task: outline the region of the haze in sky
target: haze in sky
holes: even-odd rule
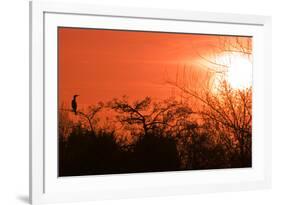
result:
[[[133,31],[107,30],[69,28],[61,27],[58,32],[59,80],[59,104],[65,103],[69,104],[73,95],[79,94],[79,106],[84,107],[102,101],[108,101],[116,97],[127,95],[133,100],[150,96],[156,99],[165,99],[175,94],[172,88],[166,82],[170,80],[185,81],[188,79],[189,85],[195,88],[200,87],[205,80],[207,82],[206,75],[210,70],[207,68],[213,66],[212,62],[208,62],[209,57],[214,58],[222,53],[220,46],[224,41],[232,42],[236,42],[237,37],[233,36],[202,35],[188,34]],[[242,42],[249,42],[250,37],[239,37]]]

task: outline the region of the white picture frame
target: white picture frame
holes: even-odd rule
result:
[[[179,10],[170,10],[143,8],[129,8],[102,6],[87,4],[81,4],[38,1],[30,2],[30,203],[35,204],[40,204],[52,202],[67,202],[134,197],[156,196],[211,192],[226,191],[233,191],[266,188],[271,187],[271,18],[264,16],[194,12]],[[65,25],[79,27],[102,27],[137,30],[141,29],[155,31],[170,31],[198,33],[231,34],[235,35],[248,34],[257,39],[254,48],[254,103],[253,110],[254,114],[253,139],[253,167],[249,169],[192,171],[134,174],[111,175],[105,176],[70,177],[63,179],[57,178],[56,143],[56,120],[57,86],[56,82],[57,74],[56,41],[56,27]]]

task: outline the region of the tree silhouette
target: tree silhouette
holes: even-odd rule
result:
[[[223,81],[217,93],[208,92],[200,93],[175,85],[174,86],[182,90],[184,94],[191,96],[197,101],[197,106],[190,110],[188,101],[180,102],[172,98],[161,101],[154,101],[149,97],[131,102],[128,97],[113,100],[109,102],[90,106],[86,112],[82,110],[77,111],[76,122],[71,120],[71,111],[62,108],[60,112],[59,127],[59,176],[68,176],[102,174],[166,171],[246,167],[251,166],[251,129],[252,125],[251,104],[251,88],[244,90],[235,90]],[[110,109],[112,115],[109,124],[118,121],[121,125],[121,132],[117,132],[117,127],[110,128],[106,125],[97,127],[98,121],[97,113],[104,109]],[[133,141],[122,137],[128,130]]]
[[[104,105],[102,102],[100,102],[96,105],[89,106],[87,112],[79,111],[76,113],[82,117],[82,121],[86,121],[85,125],[86,124],[88,124],[89,128],[90,128],[91,132],[94,132],[94,127],[93,127],[97,122],[97,120],[99,119],[95,118],[97,113],[101,111],[103,109]]]
[[[117,118],[122,124],[131,126],[136,125],[141,125],[142,131],[146,136],[150,131],[156,130],[157,128],[161,128],[161,130],[165,130],[167,127],[171,127],[173,123],[177,117],[183,116],[183,114],[189,114],[193,111],[187,107],[183,106],[176,101],[172,99],[168,99],[162,102],[158,103],[152,103],[151,97],[147,97],[141,100],[133,102],[132,104],[129,103],[127,98],[123,97],[122,99],[115,99],[109,103],[109,107],[118,112]]]

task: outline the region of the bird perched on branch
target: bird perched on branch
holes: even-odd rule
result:
[[[72,101],[71,106],[72,104],[72,110],[75,114],[76,116],[77,114],[77,106],[76,97],[80,96],[78,95],[74,95]]]

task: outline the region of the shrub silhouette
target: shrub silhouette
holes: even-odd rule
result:
[[[179,170],[180,166],[180,162],[175,141],[170,137],[165,137],[149,134],[144,136],[136,143],[134,151],[135,158],[137,163],[136,166],[138,171],[144,172],[148,170],[151,171],[168,171]]]
[[[221,120],[220,115],[216,116],[217,111],[228,113],[219,107],[223,106],[213,99],[208,101],[212,109],[206,109],[197,113],[190,109],[187,104],[180,103],[173,99],[168,99],[161,102],[154,102],[149,97],[130,103],[128,99],[124,97],[121,99],[115,99],[108,103],[101,103],[96,106],[90,106],[88,114],[78,110],[78,122],[73,122],[67,114],[60,113],[59,124],[59,176],[70,176],[126,173],[189,170],[211,169],[245,167],[251,167],[251,124],[238,129],[231,127],[230,121],[228,126],[216,121]],[[110,121],[106,122],[104,127],[99,127],[97,122],[99,121],[97,113],[104,109],[108,109],[116,114]],[[119,123],[118,133],[116,127],[112,126],[112,122]],[[202,123],[198,123],[197,119],[194,115],[200,115]],[[130,139],[125,137],[125,133],[130,133]],[[215,119],[211,118],[213,115],[218,118]],[[66,109],[62,112],[69,112]],[[239,106],[236,107],[238,112]]]
[[[103,174],[124,173],[128,173],[152,171],[159,171],[178,170],[180,163],[177,152],[176,144],[174,140],[170,138],[165,138],[157,136],[142,136],[136,144],[130,147],[130,149],[126,149],[117,143],[114,136],[114,133],[101,132],[97,133],[92,133],[77,127],[70,135],[67,141],[60,140],[60,146],[59,153],[60,163],[59,176],[71,176],[86,175]]]
[[[70,135],[67,141],[60,143],[60,158],[63,162],[60,167],[59,174],[61,176],[89,175],[96,174],[107,174],[112,173],[119,172],[119,159],[121,155],[121,151],[115,140],[113,133],[107,133],[103,132],[97,133],[87,131],[80,128],[75,128],[73,132]]]

